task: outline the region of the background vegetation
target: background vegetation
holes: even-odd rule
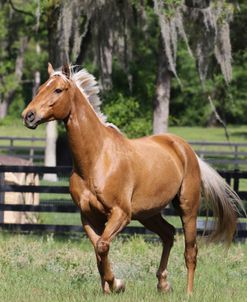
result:
[[[125,1],[129,6],[124,8],[122,2],[115,2],[121,22],[130,22],[129,27],[124,27],[114,19],[105,23],[111,12],[105,10],[103,0],[94,2],[84,1],[84,5],[78,6],[80,17],[77,25],[81,39],[81,47],[74,57],[72,51],[75,47],[75,30],[69,29],[67,33],[71,53],[69,58],[72,64],[77,63],[85,67],[99,78],[102,88],[103,110],[108,116],[109,121],[113,122],[131,137],[150,134],[152,130],[153,101],[155,97],[156,81],[159,58],[159,43],[160,29],[157,17],[154,12],[152,1]],[[64,8],[70,1],[28,1],[16,0],[14,1],[1,1],[0,6],[0,97],[1,103],[8,99],[7,115],[2,115],[5,124],[11,123],[14,118],[19,118],[22,110],[32,97],[36,84],[35,79],[36,71],[40,72],[42,83],[47,77],[47,61],[57,57],[51,41],[56,42],[52,34],[52,20],[59,23],[56,17],[62,4]],[[207,98],[209,94],[213,96],[217,111],[228,124],[243,124],[247,123],[246,90],[247,70],[246,62],[247,52],[246,44],[247,6],[245,1],[240,0],[234,8],[234,20],[230,23],[231,29],[231,37],[233,73],[233,78],[229,87],[225,82],[215,59],[211,58],[210,75],[202,87],[196,68],[197,61],[189,55],[184,42],[178,42],[177,63],[177,73],[182,83],[182,87],[176,78],[172,79],[169,124],[171,126],[204,126],[215,125],[215,119]],[[118,45],[110,51],[112,61],[111,82],[108,88],[104,81],[107,77],[106,73],[102,78],[102,67],[99,63],[98,50],[107,47],[105,32],[100,39],[100,26],[104,27],[106,33],[110,22],[115,22],[112,26],[117,36]],[[172,14],[172,9],[183,1],[168,1],[169,7],[167,14]],[[89,10],[97,15],[87,24]],[[128,45],[128,51],[132,53],[124,58],[124,45]],[[64,18],[63,24],[69,26],[69,12]],[[101,18],[104,13],[108,14],[102,22]],[[58,62],[51,62],[58,68]],[[62,43],[58,39],[57,48]],[[127,18],[122,20],[122,14]],[[192,32],[189,38],[193,40]],[[95,20],[98,15],[98,24]],[[129,31],[124,33],[125,29]],[[123,63],[126,58],[127,62]]]

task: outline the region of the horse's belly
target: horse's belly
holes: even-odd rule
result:
[[[151,216],[162,210],[176,195],[180,189],[184,173],[184,169],[182,161],[172,147],[166,144],[164,146],[156,144],[149,143],[149,145],[142,148],[139,152],[139,159],[135,163],[133,160],[133,166],[135,185],[131,201],[132,209],[132,217],[145,216]]]
[[[170,201],[174,199],[180,188],[181,184],[181,179],[177,176],[173,181],[167,180],[161,181],[163,182],[153,183],[156,181],[147,181],[134,192],[132,199],[132,218],[136,219],[150,217],[160,212]]]

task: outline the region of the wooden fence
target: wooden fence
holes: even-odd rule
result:
[[[11,155],[28,160],[35,163],[40,162],[44,163],[45,143],[45,138],[29,137],[17,137],[7,136],[4,136],[0,137],[0,147],[1,153],[3,153],[7,155]]]
[[[247,143],[238,143],[218,142],[196,141],[190,141],[190,143],[200,158],[208,160],[206,161],[221,169],[241,169],[247,167]],[[45,138],[25,137],[13,137],[5,136],[0,138],[0,151],[8,155],[12,155],[17,156],[24,159],[27,159],[34,163],[44,163],[45,143]]]
[[[71,167],[48,167],[26,166],[0,166],[0,214],[4,211],[33,212],[37,212],[75,213],[80,211],[72,202],[64,201],[63,203],[57,204],[53,203],[53,202],[36,205],[14,204],[5,204],[4,197],[5,192],[33,192],[55,194],[57,193],[62,194],[69,194],[69,186],[51,186],[43,185],[37,186],[15,185],[8,185],[4,183],[4,173],[7,172],[22,173],[20,172],[29,173],[36,173],[42,176],[45,173],[55,173],[60,176],[69,175],[71,172]],[[42,231],[58,233],[77,232],[82,232],[82,227],[78,225],[63,225],[41,224],[16,224],[4,223],[1,219],[4,215],[0,215],[0,224],[0,228],[14,231],[29,232],[44,232]],[[233,171],[223,172],[220,174],[226,179],[228,183],[231,183],[242,199],[247,200],[247,192],[239,191],[239,183],[240,179],[247,179],[247,172]],[[150,232],[143,227],[133,227],[132,226],[124,228],[123,233],[131,235],[134,234],[150,234]],[[242,222],[238,224],[237,238],[247,238],[247,230],[246,223]],[[176,216],[177,214],[173,208],[167,208],[164,212],[165,215],[169,215]],[[203,230],[203,223],[200,223],[198,229],[198,234],[202,234]],[[205,211],[201,211],[199,216],[204,216],[206,215]],[[182,231],[181,229],[177,229],[178,233]]]
[[[247,163],[247,143],[223,142],[218,142],[196,141],[189,141],[190,144],[200,158],[204,159],[211,164],[222,169],[223,168],[227,168],[227,170],[232,169],[238,169],[242,170],[243,167],[246,167]]]

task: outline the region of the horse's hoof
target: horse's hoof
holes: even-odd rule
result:
[[[105,281],[103,285],[102,283],[103,293],[106,294],[110,294],[111,292],[109,284],[106,282]]]
[[[157,287],[158,291],[162,293],[169,293],[173,291],[172,287],[170,283],[166,281],[166,282],[161,285],[162,284],[158,284]]]
[[[125,282],[123,280],[119,279],[115,279],[114,285],[113,292],[117,293],[124,292],[125,290]]]

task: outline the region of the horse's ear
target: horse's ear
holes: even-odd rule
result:
[[[52,65],[49,61],[48,64],[48,73],[50,77],[54,72],[54,70]]]
[[[70,68],[68,64],[67,63],[63,65],[62,69],[62,73],[69,79],[71,74]]]

